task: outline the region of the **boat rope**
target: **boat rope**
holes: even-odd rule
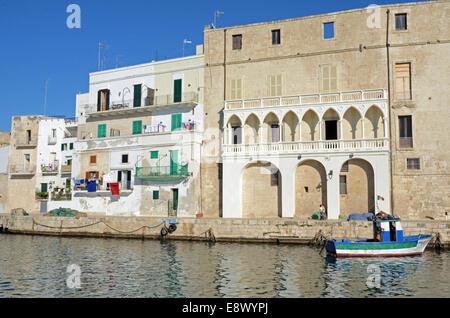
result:
[[[209,229],[202,233],[198,235],[192,236],[191,239],[193,238],[200,237],[205,237],[208,241],[212,242],[216,242],[216,239],[212,228],[209,228]]]
[[[109,228],[114,231],[124,234],[129,234],[134,233],[144,228],[152,229],[155,228],[159,227],[164,224],[165,224],[165,221],[160,221],[162,222],[158,224],[153,226],[147,225],[142,226],[139,228],[135,230],[131,231],[122,231],[115,228],[111,226],[102,220],[94,223],[81,226],[66,227],[58,226],[60,227],[47,225],[36,222],[34,218],[33,219],[33,225],[35,224],[46,228],[50,228],[63,230],[70,229],[77,229],[84,228],[96,225],[102,223]]]

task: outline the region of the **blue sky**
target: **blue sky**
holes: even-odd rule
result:
[[[48,79],[47,108],[46,115],[74,117],[75,108],[75,94],[88,91],[89,73],[98,70],[98,42],[102,41],[110,45],[105,54],[105,69],[115,68],[117,61],[119,66],[125,66],[149,62],[154,59],[176,58],[182,56],[183,40],[188,38],[193,44],[185,46],[185,55],[195,54],[195,45],[203,43],[203,27],[213,22],[214,11],[219,10],[225,13],[217,19],[217,27],[222,27],[291,18],[366,7],[371,4],[384,4],[406,2],[401,0],[381,1],[344,0],[304,1],[280,0],[274,1],[248,0],[224,0],[178,1],[130,0],[124,1],[107,0],[0,0],[0,39],[1,43],[0,58],[0,85],[2,94],[0,101],[2,112],[0,119],[0,131],[10,131],[11,116],[44,114],[45,83]],[[81,9],[81,29],[69,29],[66,25],[67,18],[70,14],[65,11],[69,4],[78,4]]]

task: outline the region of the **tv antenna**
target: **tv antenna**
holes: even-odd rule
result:
[[[192,44],[192,41],[191,41],[184,39],[183,44],[183,58],[185,55],[185,44]]]
[[[119,66],[119,59],[120,57],[124,57],[125,56],[121,54],[117,54],[116,57],[116,63],[115,67],[118,68]]]
[[[100,71],[103,66],[105,60],[105,56],[104,56],[106,48],[107,50],[111,46],[106,43],[101,41],[99,41],[98,46],[98,71]],[[103,52],[103,56],[101,55],[102,49],[101,51],[102,47],[104,49]],[[101,61],[103,62],[101,65]]]
[[[225,13],[218,10],[215,12],[214,13],[214,20],[213,25],[212,25],[215,30],[216,27],[216,21],[218,16],[222,14],[223,14]]]
[[[46,116],[47,99],[48,87],[49,79],[48,78],[45,82],[45,87],[44,102],[44,116]]]

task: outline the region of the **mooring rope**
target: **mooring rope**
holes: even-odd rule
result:
[[[134,233],[144,228],[153,229],[151,228],[156,228],[166,223],[163,221],[157,225],[152,226],[146,225],[142,226],[139,228],[135,230],[131,231],[122,231],[115,228],[103,221],[94,222],[94,223],[81,226],[65,227],[59,227],[47,225],[36,222],[34,218],[33,219],[33,224],[44,227],[49,228],[64,230],[67,229],[77,229],[84,228],[96,225],[102,223],[106,226],[114,231],[124,234],[129,234]]]

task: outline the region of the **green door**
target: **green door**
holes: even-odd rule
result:
[[[178,210],[178,189],[172,189],[173,195],[173,210],[176,211]]]
[[[136,107],[140,107],[141,105],[142,87],[142,85],[140,84],[138,85],[134,85],[134,97],[133,106]]]
[[[170,175],[177,175],[178,173],[178,150],[172,150],[174,151],[170,151]]]
[[[174,80],[174,102],[177,103],[182,101],[182,79],[176,79],[178,80]]]
[[[172,114],[171,117],[171,131],[176,131],[181,129],[182,125],[182,114]]]

